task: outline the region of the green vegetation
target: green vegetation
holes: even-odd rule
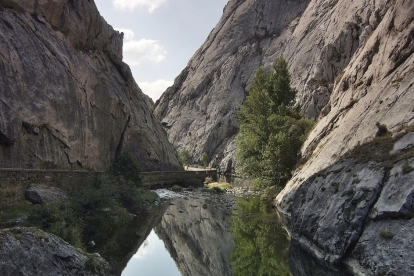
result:
[[[299,106],[293,107],[296,94],[296,90],[290,87],[291,77],[285,60],[282,56],[277,59],[273,67],[274,71],[266,74],[261,68],[257,70],[247,98],[238,114],[240,130],[236,140],[236,156],[241,172],[250,177],[256,178],[259,188],[273,185],[284,186],[291,176],[291,172],[299,160],[301,147],[314,123],[301,117]]]
[[[45,205],[32,205],[25,202],[9,207],[12,212],[2,217],[2,221],[28,215],[27,226],[34,226],[60,237],[76,247],[86,249],[89,242],[94,241],[97,246],[103,244],[113,235],[117,228],[128,224],[132,220],[131,214],[139,214],[145,211],[151,203],[158,199],[157,195],[153,192],[144,190],[140,187],[141,183],[141,177],[138,167],[131,157],[122,155],[115,160],[114,164],[104,176],[73,183],[69,194],[69,200],[65,202]]]
[[[182,187],[178,185],[173,185],[171,189],[172,191],[177,192],[181,192],[182,191]]]
[[[290,242],[287,233],[282,227],[282,225],[276,215],[263,212],[266,207],[260,199],[256,198],[238,199],[237,204],[239,216],[233,217],[231,229],[234,236],[235,248],[230,257],[230,260],[234,276],[269,275],[292,275],[290,271],[289,264],[288,250]],[[240,214],[254,214],[254,216],[246,216]]]
[[[393,233],[389,231],[382,231],[381,230],[380,235],[383,239],[385,239],[389,240],[394,238],[394,233]]]
[[[206,184],[205,187],[210,188],[210,189],[216,187],[220,188],[221,189],[230,189],[232,188],[231,184],[224,182],[211,182],[213,183]]]
[[[85,266],[86,270],[92,273],[97,273],[101,270],[101,266],[99,262],[98,262],[94,256],[90,256],[85,262]]]
[[[210,159],[208,155],[205,153],[203,153],[202,157],[201,155],[201,160],[202,164],[204,167],[208,167],[209,163],[210,163]]]
[[[192,160],[192,158],[189,152],[184,148],[183,148],[178,151],[178,156],[180,160],[183,165],[187,165],[191,164]]]
[[[206,177],[204,183],[206,185],[207,185],[214,182],[213,178],[211,177]]]

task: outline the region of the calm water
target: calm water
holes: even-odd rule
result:
[[[310,256],[298,246],[291,244],[287,229],[281,221],[277,213],[266,212],[266,208],[258,199],[237,199],[232,209],[232,214],[228,214],[215,208],[214,203],[207,199],[187,198],[180,198],[172,200],[159,207],[144,221],[137,224],[136,241],[137,245],[122,266],[122,276],[222,276],[239,275],[243,276],[262,275],[300,276],[325,275],[348,275],[340,269],[331,267],[321,263]]]

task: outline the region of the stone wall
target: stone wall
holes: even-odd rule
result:
[[[44,170],[22,169],[14,169],[2,168],[0,171],[0,212],[5,207],[17,202],[24,200],[24,194],[26,189],[30,186],[43,184],[44,185],[51,185],[60,187],[70,191],[71,184],[82,179],[102,174],[104,172],[94,171],[58,170]],[[142,172],[143,186],[150,189],[154,188],[170,186],[174,184],[185,184],[194,181],[203,182],[207,176],[217,180],[217,170],[209,171],[193,171],[171,172]]]

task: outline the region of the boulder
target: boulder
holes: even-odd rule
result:
[[[27,200],[34,204],[44,204],[60,202],[67,200],[67,194],[61,189],[60,188],[43,185],[39,185],[41,186],[33,186],[28,188],[25,192],[25,196],[26,200]]]
[[[99,275],[108,275],[109,265],[99,254],[88,254],[77,249],[58,237],[35,228],[30,228],[16,227],[16,228],[0,230],[0,275],[42,276],[55,275],[71,276],[74,275],[86,276]]]

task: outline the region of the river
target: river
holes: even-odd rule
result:
[[[126,276],[221,276],[239,275],[243,276],[262,275],[305,276],[319,275],[340,276],[353,275],[341,267],[334,267],[323,263],[315,259],[294,242],[291,242],[289,231],[276,211],[268,209],[257,197],[234,198],[228,195],[204,195],[195,193],[167,200],[152,210],[148,216],[138,219],[132,231],[133,236],[122,233],[118,236],[124,238],[125,246],[130,251],[127,258],[123,260],[118,259],[119,268],[117,273]]]

